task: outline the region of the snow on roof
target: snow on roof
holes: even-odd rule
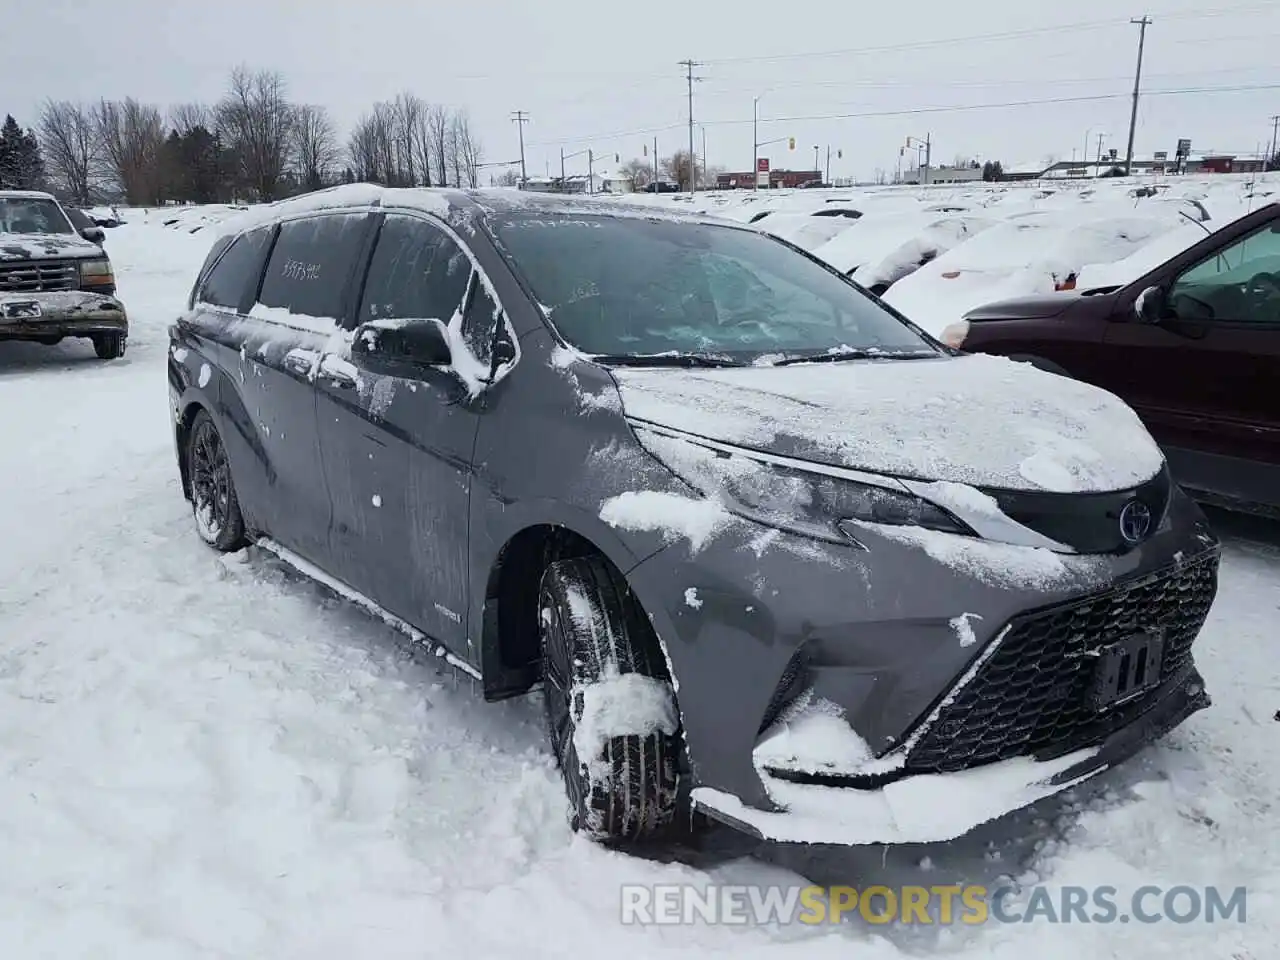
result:
[[[43,191],[23,190],[7,190],[0,190],[0,198],[11,199],[47,199],[51,200],[55,199],[52,194]]]

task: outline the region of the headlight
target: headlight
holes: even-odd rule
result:
[[[83,260],[80,265],[80,276],[82,288],[93,288],[107,286],[114,287],[114,277],[111,262],[107,259]]]
[[[948,346],[954,349],[961,349],[971,327],[967,320],[962,320],[945,327],[939,339]]]
[[[707,496],[719,499],[730,512],[767,526],[833,543],[848,544],[855,538],[842,530],[842,522],[853,520],[879,524],[913,526],[971,536],[975,533],[945,510],[906,491],[768,464],[743,456],[719,452],[700,445],[644,430],[638,431],[643,445],[682,479]]]

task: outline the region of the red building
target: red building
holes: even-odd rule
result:
[[[769,188],[794,188],[806,183],[822,180],[822,172],[816,171],[770,170],[769,175]],[[717,175],[716,189],[753,189],[755,181],[753,174],[749,172],[732,172]],[[765,188],[763,182],[760,188]]]

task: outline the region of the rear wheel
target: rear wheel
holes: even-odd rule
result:
[[[201,409],[196,415],[188,434],[187,449],[187,463],[192,505],[197,531],[203,540],[220,551],[229,552],[240,548],[245,542],[244,525],[234,487],[228,458],[217,429],[207,413]]]
[[[671,828],[680,802],[678,798],[680,737],[679,715],[668,668],[650,623],[623,579],[603,557],[591,556],[551,563],[542,579],[538,606],[541,625],[543,681],[549,736],[565,782],[574,829],[600,842],[632,842],[652,838]]]
[[[121,333],[104,333],[100,334],[94,334],[91,338],[97,357],[104,360],[117,359],[124,355],[126,347],[126,336]]]

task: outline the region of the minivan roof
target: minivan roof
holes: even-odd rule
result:
[[[353,208],[379,207],[418,210],[432,214],[450,222],[514,215],[590,215],[741,226],[738,222],[705,214],[675,209],[663,205],[630,203],[613,198],[528,192],[507,188],[462,189],[454,188],[393,188],[367,183],[342,185],[255,207],[224,221],[218,230],[219,234],[237,233],[278,220],[315,212]]]
[[[0,198],[5,199],[37,199],[56,200],[52,194],[43,191],[21,190],[0,190]]]

